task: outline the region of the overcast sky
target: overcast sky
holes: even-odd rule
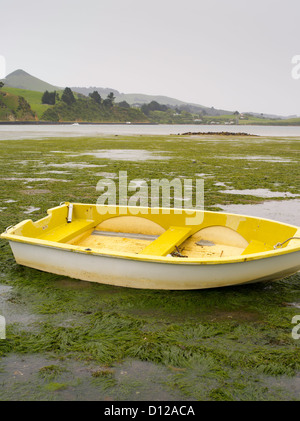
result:
[[[140,93],[170,96],[185,101],[229,110],[248,111],[286,115],[295,114],[300,115],[300,79],[292,78],[292,58],[300,53],[300,0],[91,0],[9,0],[1,3],[0,54],[5,57],[7,74],[17,69],[22,69],[39,78],[57,86],[93,86],[114,88],[124,93]]]

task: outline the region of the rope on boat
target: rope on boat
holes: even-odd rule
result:
[[[287,242],[293,239],[297,239],[300,240],[300,237],[292,237],[288,238],[288,239],[281,243],[280,242],[275,245],[274,248],[274,249],[279,248],[280,248]]]
[[[170,256],[177,257],[187,258],[189,256],[183,255],[182,255],[177,246],[175,246],[176,250],[177,251],[173,251],[171,254],[172,255]]]

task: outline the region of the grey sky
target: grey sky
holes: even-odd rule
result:
[[[58,86],[88,86],[111,87],[125,93],[138,93],[167,95],[185,101],[231,110],[252,111],[285,115],[294,114],[300,115],[300,79],[292,79],[292,57],[300,54],[300,4],[299,0],[143,0],[9,0],[1,4],[0,53],[6,60],[6,74],[20,68],[41,79]]]

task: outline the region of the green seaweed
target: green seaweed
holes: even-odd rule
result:
[[[80,281],[16,265],[7,241],[0,240],[1,284],[13,287],[0,302],[0,313],[8,318],[6,339],[0,341],[0,380],[5,370],[7,358],[13,354],[22,358],[30,355],[52,357],[56,362],[35,369],[36,376],[28,383],[10,383],[10,392],[3,391],[0,399],[34,399],[40,396],[46,399],[56,399],[56,391],[71,400],[83,385],[75,379],[69,380],[68,364],[90,363],[97,365],[84,381],[85,386],[95,398],[133,399],[155,396],[154,385],[169,398],[200,400],[299,400],[299,387],[289,388],[300,372],[300,341],[292,338],[292,317],[299,313],[299,308],[290,304],[300,302],[300,273],[275,282],[197,291],[161,291],[130,289]],[[24,219],[31,218],[35,220],[45,216],[47,209],[57,205],[62,201],[95,202],[99,194],[95,189],[102,172],[118,174],[120,170],[128,172],[128,179],[173,178],[177,177],[198,178],[197,174],[205,174],[205,209],[217,209],[221,205],[258,203],[267,200],[256,196],[224,194],[222,186],[216,186],[215,182],[223,182],[235,189],[265,188],[270,190],[298,194],[300,185],[299,164],[300,141],[296,138],[282,139],[239,138],[224,140],[217,136],[209,139],[174,136],[110,136],[95,138],[24,140],[0,141],[0,231]],[[135,161],[118,161],[80,154],[103,149],[146,150],[170,158],[159,160]],[[136,361],[163,373],[163,377],[149,372],[141,381],[138,369],[130,379],[118,375],[118,369],[130,361]],[[249,156],[281,157],[277,162],[248,159]],[[71,162],[90,165],[82,168],[62,166]],[[30,206],[38,209],[29,215],[23,213]],[[26,321],[25,314],[35,316]],[[16,318],[9,320],[12,313]]]

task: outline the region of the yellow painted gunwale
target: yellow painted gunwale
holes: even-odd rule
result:
[[[48,216],[32,223],[32,220],[25,220],[10,228],[5,233],[1,234],[2,238],[12,241],[40,246],[53,248],[71,252],[89,254],[97,256],[104,256],[122,259],[128,259],[136,261],[156,262],[185,265],[207,265],[237,263],[269,258],[276,256],[288,254],[300,251],[300,240],[291,240],[292,245],[288,244],[286,247],[261,252],[232,257],[215,257],[195,258],[191,257],[184,259],[179,257],[159,256],[122,252],[106,251],[99,249],[101,248],[87,250],[86,247],[76,245],[68,244],[20,235],[11,233],[21,228],[27,223],[31,222],[35,228],[40,226],[48,221],[51,224],[52,213],[56,210],[65,209],[69,204],[67,201],[65,204],[48,210]],[[237,215],[226,213],[213,212],[209,211],[209,215],[223,215],[234,218],[238,217],[245,218],[245,222],[253,221],[265,223],[272,223],[272,226],[277,223],[282,228],[286,227],[287,231],[294,230],[293,236],[300,237],[300,229],[299,227],[274,221],[264,218],[256,218],[245,215]],[[79,205],[87,208],[97,206],[92,204],[79,204],[73,203],[74,206]],[[169,209],[159,208],[160,211],[167,211]],[[126,210],[129,211],[134,207],[131,207]],[[120,210],[122,207],[116,206]]]

